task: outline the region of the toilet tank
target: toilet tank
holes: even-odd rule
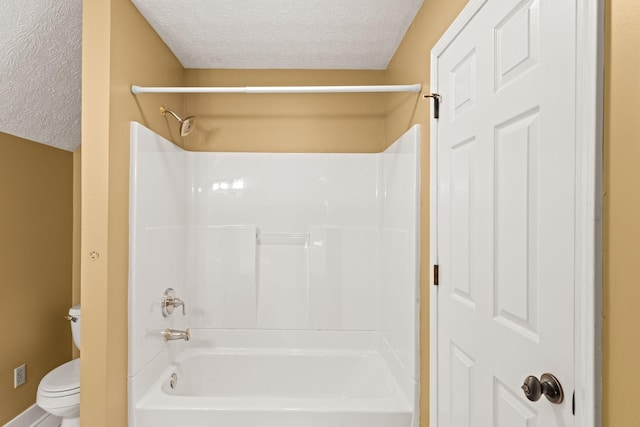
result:
[[[71,318],[71,322],[70,320],[73,341],[76,347],[80,350],[80,336],[81,314],[81,307],[79,304],[74,306],[69,309],[69,315]]]

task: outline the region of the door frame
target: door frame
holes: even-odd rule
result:
[[[574,0],[576,5],[576,170],[575,244],[576,252],[574,298],[574,366],[575,388],[575,427],[600,427],[602,410],[601,377],[602,331],[602,179],[603,143],[604,0]],[[438,288],[432,285],[434,277],[430,279],[430,427],[438,427],[437,403],[438,365]],[[438,64],[441,56],[457,36],[488,0],[471,0],[432,49],[431,54],[431,91],[438,94]],[[438,132],[437,119],[432,118],[430,125],[430,262],[432,266],[438,264],[437,230],[437,152]]]

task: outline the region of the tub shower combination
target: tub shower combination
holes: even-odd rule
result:
[[[133,427],[205,426],[264,427],[416,427],[418,423],[418,167],[419,127],[414,127],[382,154],[278,154],[185,152],[136,122],[132,122],[129,309],[129,425]]]

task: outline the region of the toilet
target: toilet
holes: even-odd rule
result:
[[[63,364],[54,369],[44,376],[38,387],[36,404],[49,413],[63,419],[60,427],[80,427],[80,360],[79,358]],[[80,322],[81,316],[80,304],[70,308],[68,318],[70,321],[73,340],[76,347],[80,350]]]

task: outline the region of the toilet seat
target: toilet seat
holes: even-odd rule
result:
[[[70,410],[74,412],[79,411],[80,397],[80,359],[75,359],[60,366],[49,372],[41,381],[38,387],[36,403],[41,407],[47,411],[66,411]]]
[[[41,381],[38,387],[38,394],[43,397],[54,398],[58,398],[75,395],[80,393],[80,359],[75,359],[64,364],[50,371]]]
[[[36,399],[36,403],[42,408],[47,411],[58,410],[68,408],[75,408],[79,413],[80,398],[80,394],[79,389],[76,393],[67,395],[43,395],[40,391],[37,395]]]

